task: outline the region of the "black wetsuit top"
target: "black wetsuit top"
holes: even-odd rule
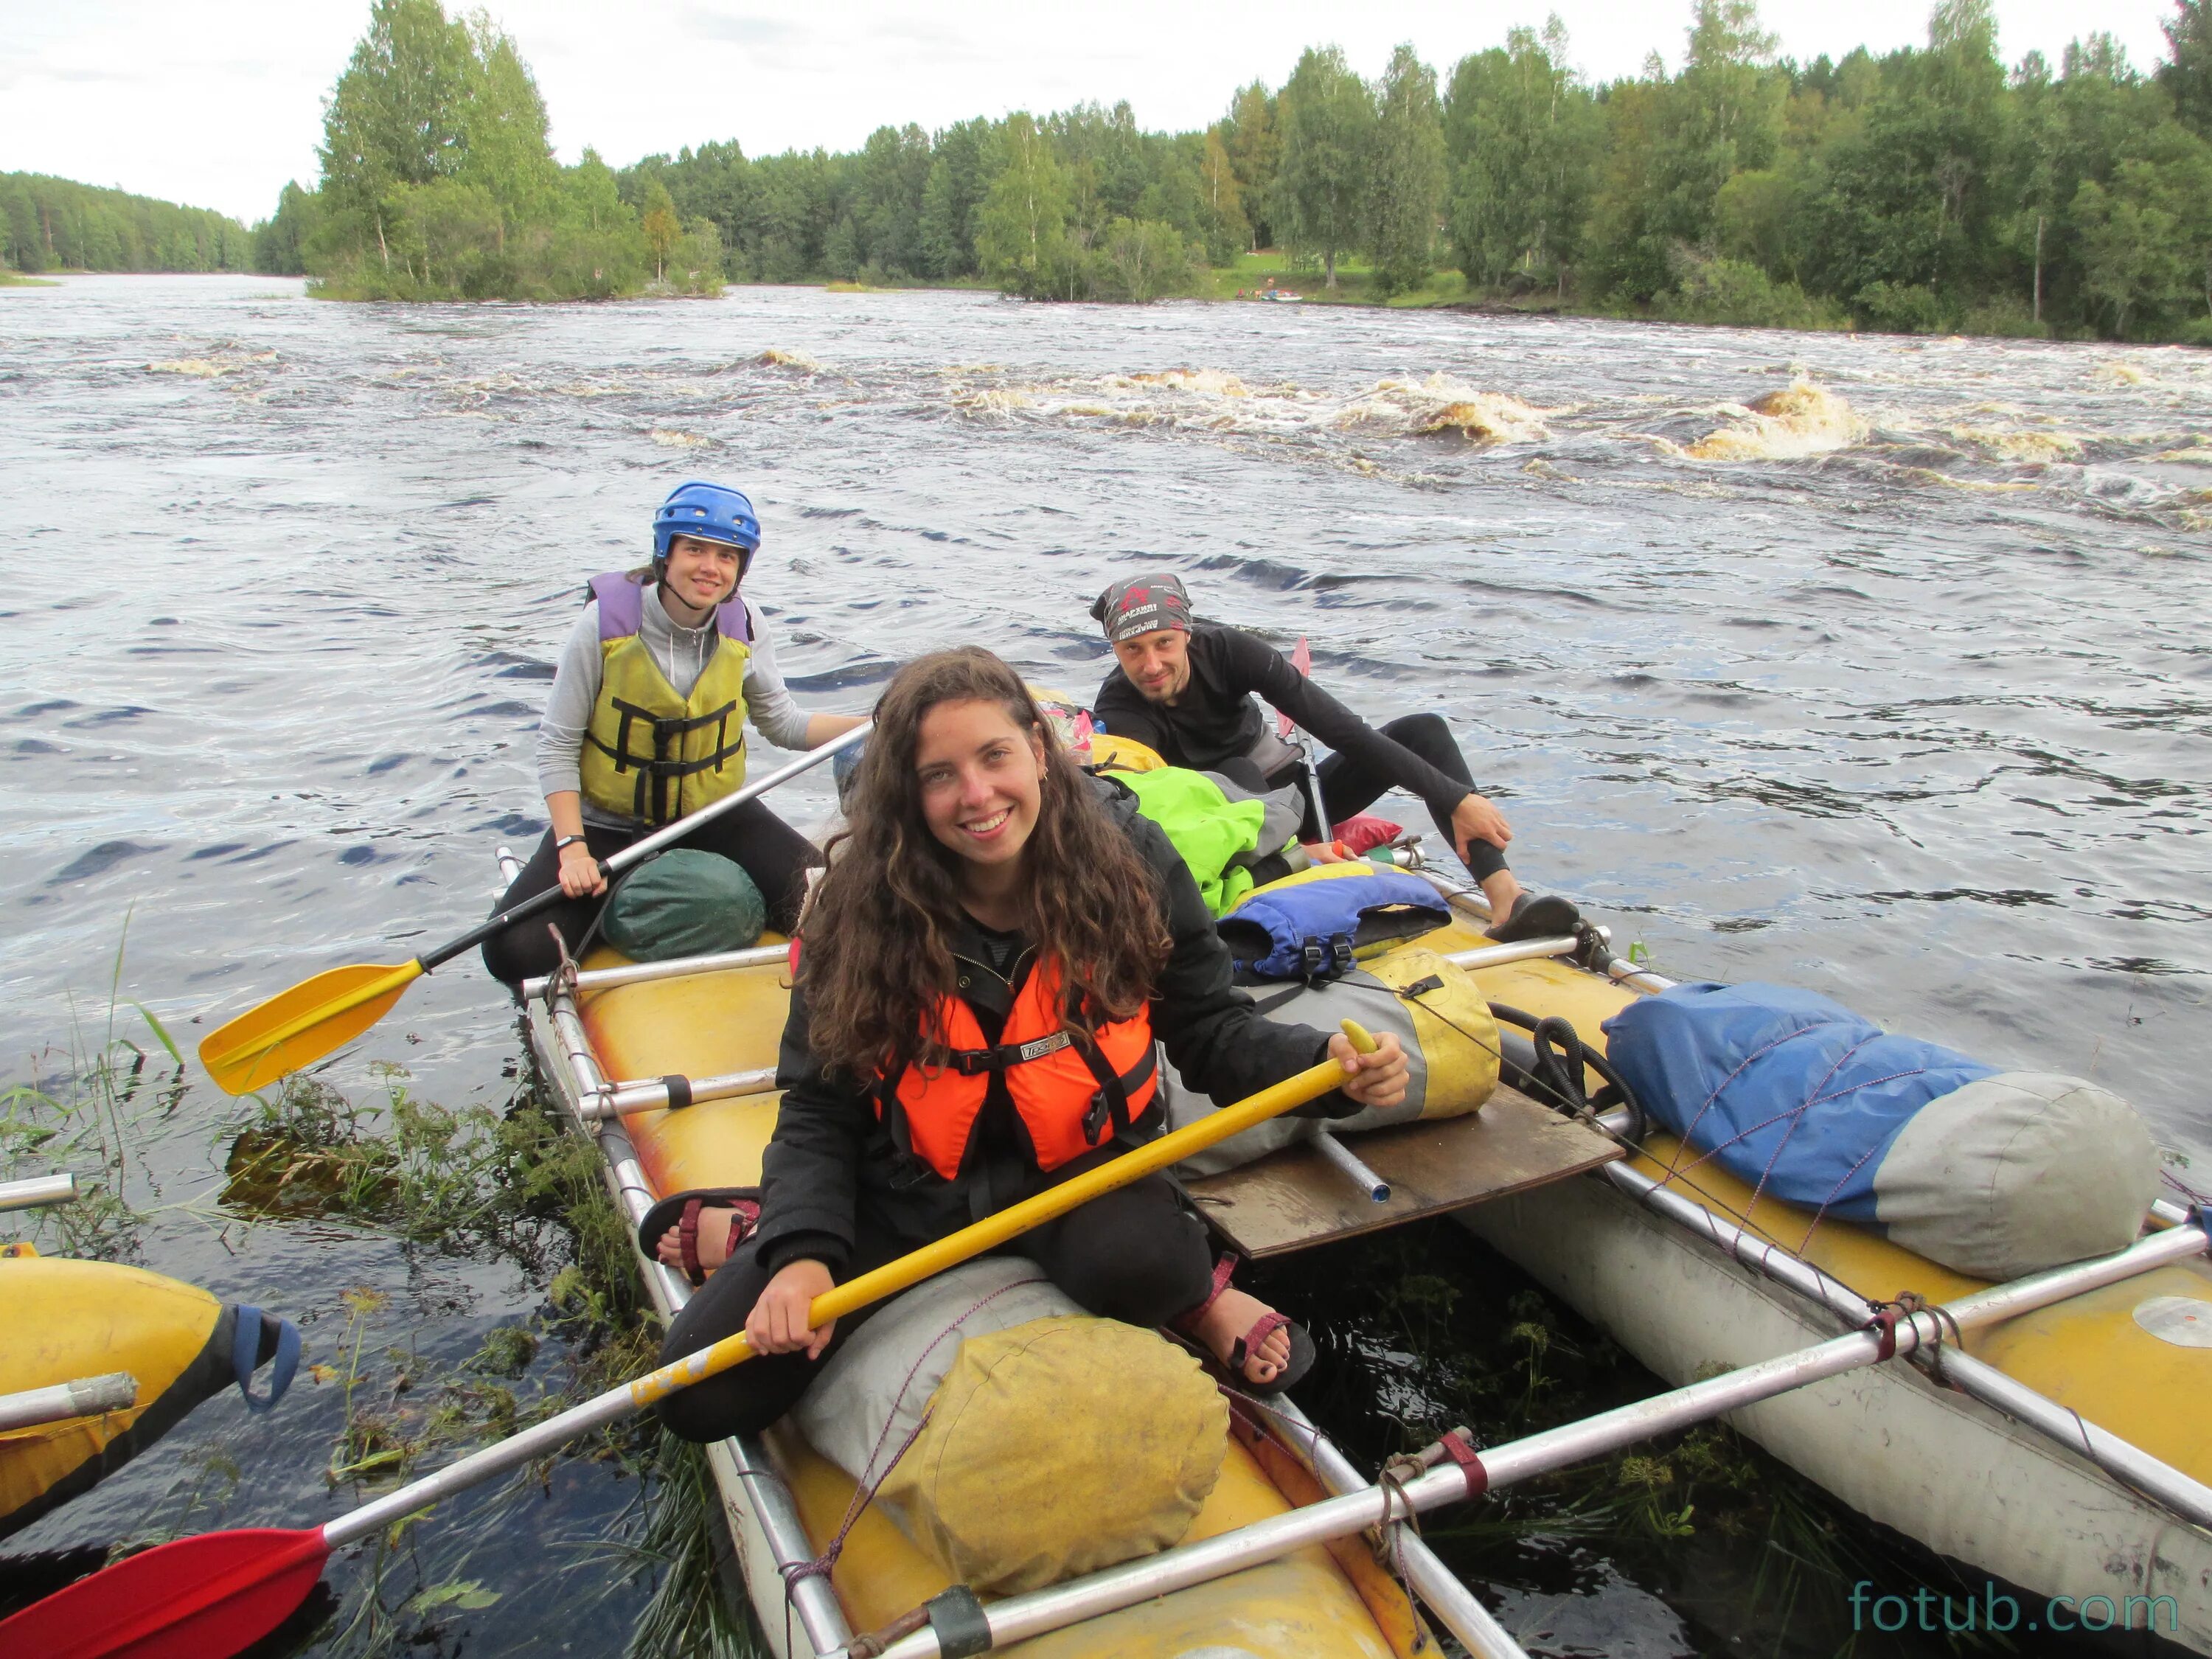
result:
[[[1108,733],[1144,743],[1171,764],[1200,770],[1217,769],[1225,760],[1251,756],[1267,730],[1267,717],[1254,699],[1255,695],[1359,768],[1407,790],[1447,817],[1470,788],[1375,728],[1293,667],[1281,653],[1252,634],[1224,627],[1200,624],[1188,639],[1189,681],[1173,705],[1148,702],[1116,665],[1097,692],[1093,709]]]

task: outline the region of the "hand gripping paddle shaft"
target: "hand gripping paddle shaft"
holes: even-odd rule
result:
[[[70,1659],[217,1659],[240,1651],[281,1624],[311,1591],[331,1553],[398,1520],[753,1357],[741,1331],[461,1460],[313,1530],[237,1529],[174,1540],[119,1562],[43,1599],[0,1623],[0,1655]],[[1345,1079],[1339,1062],[1328,1058],[1287,1079],[835,1288],[811,1303],[809,1324],[817,1328],[1000,1245],[1091,1200],[1326,1093]],[[1349,1019],[1342,1028],[1357,1052],[1373,1053],[1375,1039]]]
[[[558,884],[509,908],[444,945],[402,965],[358,964],[331,969],[301,982],[229,1021],[201,1042],[199,1057],[218,1086],[234,1096],[270,1083],[337,1048],[377,1023],[413,981],[512,926],[564,900]],[[872,726],[866,722],[751,783],[624,848],[601,864],[610,875],[639,863],[723,812],[758,797],[861,740]]]

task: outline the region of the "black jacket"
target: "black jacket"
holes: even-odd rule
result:
[[[949,1182],[894,1145],[867,1091],[827,1074],[811,1050],[804,994],[794,989],[781,1045],[776,1082],[783,1092],[775,1131],[764,1154],[759,1245],[762,1263],[771,1271],[809,1255],[842,1273],[854,1244],[856,1213],[864,1205],[895,1238],[917,1247],[1102,1163],[1126,1148],[1113,1142],[1045,1174],[1031,1163],[1000,1155],[972,1159],[958,1178]],[[1134,795],[1117,783],[1098,780],[1104,804],[1155,872],[1165,900],[1173,949],[1153,993],[1149,1012],[1155,1034],[1187,1086],[1226,1104],[1284,1079],[1325,1057],[1328,1036],[1311,1028],[1267,1020],[1231,981],[1230,957],[1190,875],[1163,831],[1137,812]],[[1331,1092],[1301,1114],[1342,1115],[1358,1109],[1341,1092]],[[1133,1127],[1133,1139],[1147,1139],[1160,1133],[1162,1113],[1155,1108]],[[970,970],[968,950],[957,951],[964,974]]]
[[[1386,780],[1421,799],[1440,819],[1446,821],[1470,789],[1374,727],[1297,671],[1265,641],[1242,630],[1208,624],[1196,627],[1188,638],[1190,683],[1173,706],[1147,702],[1117,665],[1097,691],[1094,710],[1107,732],[1145,744],[1173,765],[1203,770],[1217,769],[1225,759],[1251,755],[1267,726],[1255,695],[1375,778]]]

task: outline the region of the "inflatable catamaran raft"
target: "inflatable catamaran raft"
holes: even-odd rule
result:
[[[1390,1121],[1263,1124],[1184,1169],[1188,1190],[1213,1225],[1245,1254],[1267,1256],[1450,1212],[1678,1386],[1666,1395],[1479,1451],[1451,1435],[1376,1488],[1288,1401],[1216,1403],[1165,1340],[1079,1316],[1017,1257],[988,1256],[920,1289],[855,1334],[788,1420],[708,1451],[746,1591],[779,1654],[915,1658],[1020,1647],[1031,1655],[1402,1655],[1434,1651],[1424,1613],[1484,1659],[1510,1659],[1520,1648],[1403,1523],[1409,1516],[1719,1414],[1864,1514],[2033,1593],[2172,1600],[2138,1622],[2197,1652],[2212,1651],[2212,1441],[2196,1407],[2212,1376],[2212,1270],[2200,1217],[2146,1200],[2102,1249],[2008,1272],[1999,1206],[1974,1201],[1942,1152],[2014,1116],[2124,1139],[2109,1110],[1920,1044],[1925,1102],[1900,1102],[1887,1073],[1841,1085],[1853,1064],[1897,1066],[1873,1029],[1749,994],[1713,1014],[1706,994],[1613,960],[1601,930],[1500,946],[1482,938],[1480,899],[1423,874],[1433,909],[1395,901],[1387,944],[1358,943],[1357,969],[1299,989],[1292,1017],[1325,1024],[1347,1006],[1395,1020],[1419,1056],[1416,1089]],[[789,982],[782,945],[637,964],[609,951],[523,988],[532,1044],[555,1096],[605,1154],[609,1187],[634,1224],[670,1194],[753,1186],[775,1117],[774,1064]],[[1103,1407],[1064,1393],[1099,1364],[1097,1340],[1158,1381],[1119,1438],[1048,1441],[1037,1425]],[[1773,1057],[1834,1040],[1795,1112],[1728,1111]],[[1820,1136],[1810,1158],[1787,1155],[1798,1117],[1838,1091],[1877,1099],[1867,1152]],[[1931,1163],[1896,1129],[1927,1110],[1952,1114]],[[2093,1204],[2064,1210],[2044,1249],[2112,1227]],[[683,1277],[641,1255],[640,1273],[664,1312],[690,1294]],[[1170,1091],[1178,1123],[1211,1109]]]
[[[0,1242],[0,1304],[8,1340],[0,1343],[0,1538],[12,1534],[88,1490],[154,1443],[201,1403],[234,1382],[252,1408],[266,1409],[286,1390],[296,1366],[301,1337],[290,1322],[249,1307],[228,1305],[203,1289],[127,1265],[42,1255],[28,1241]],[[73,1202],[79,1196],[76,1177],[66,1173],[0,1183],[0,1213]],[[255,1371],[273,1362],[265,1392],[253,1389]]]

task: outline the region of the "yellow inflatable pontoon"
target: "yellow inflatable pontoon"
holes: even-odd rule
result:
[[[274,1358],[279,1362],[267,1400],[247,1395],[258,1404],[272,1404],[291,1374],[286,1354],[296,1360],[298,1334],[284,1321],[222,1303],[205,1291],[130,1266],[39,1256],[28,1243],[0,1247],[0,1396],[15,1395],[121,1372],[135,1382],[135,1404],[0,1430],[0,1537],[13,1533],[87,1490],[154,1443],[202,1402],[234,1382],[246,1389],[255,1367]]]

